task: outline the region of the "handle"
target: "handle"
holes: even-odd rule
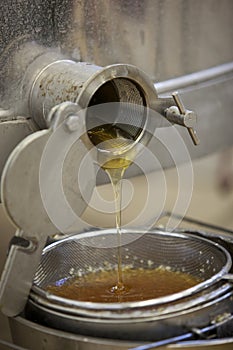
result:
[[[131,350],[148,350],[157,348],[163,346],[175,343],[182,341],[187,340],[193,337],[193,333],[189,332],[189,333],[184,334],[174,337],[166,339],[165,339],[148,344],[142,345],[134,348],[128,349]]]
[[[47,236],[42,236],[38,241],[35,236],[33,239],[26,236],[23,231],[17,231],[15,236],[12,241],[12,244],[10,248],[5,266],[1,277],[0,286],[0,306],[2,313],[9,317],[16,316],[22,312],[27,301],[34,275],[39,263],[44,246],[46,242]]]
[[[226,273],[223,277],[222,275],[222,279],[232,282],[233,282],[233,274],[229,273],[227,275]]]
[[[171,94],[179,110],[180,114],[184,115],[184,119],[187,113],[187,112],[183,103],[178,93],[179,92],[175,92]],[[187,127],[187,129],[192,140],[194,144],[194,145],[198,145],[200,142],[197,135],[195,129],[194,131],[193,127]]]
[[[194,131],[194,127],[196,124],[196,118],[197,120],[196,114],[192,111],[186,109],[177,91],[171,94],[173,95],[172,96],[174,101],[176,105],[177,106],[171,106],[165,110],[166,118],[172,123],[178,124],[186,127],[192,140],[194,144],[194,145],[198,145],[200,142],[195,130]]]

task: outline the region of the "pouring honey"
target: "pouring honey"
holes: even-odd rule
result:
[[[117,282],[112,286],[111,291],[117,294],[121,294],[126,288],[123,282],[122,273],[121,238],[121,209],[122,181],[125,171],[131,164],[136,154],[134,142],[129,134],[118,126],[109,124],[105,124],[94,128],[89,131],[89,136],[93,144],[99,147],[100,150],[109,151],[105,154],[105,158],[100,167],[105,170],[109,177],[112,185],[115,202],[115,221],[118,240],[118,251],[117,255],[118,259],[117,264],[118,267],[117,272]]]
[[[100,126],[95,127],[88,131],[88,135],[93,144],[97,146],[100,153],[99,164],[103,170],[107,173],[111,181],[112,186],[115,199],[115,211],[116,233],[118,238],[117,257],[117,269],[94,271],[79,277],[75,277],[61,285],[57,286],[49,286],[48,291],[59,296],[80,301],[103,302],[122,302],[146,300],[164,296],[182,291],[195,285],[200,282],[197,278],[181,272],[173,271],[168,266],[162,266],[154,268],[139,268],[135,269],[122,264],[121,230],[121,202],[122,188],[121,184],[125,171],[133,162],[137,154],[136,144],[132,138],[120,125],[105,124]]]

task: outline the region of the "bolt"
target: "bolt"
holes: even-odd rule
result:
[[[78,130],[81,127],[80,120],[79,116],[75,115],[71,115],[73,116],[70,116],[66,119],[65,124],[65,125],[69,132],[73,132]]]
[[[184,118],[184,125],[187,127],[194,127],[196,125],[197,119],[196,114],[192,111],[186,110],[186,112]]]

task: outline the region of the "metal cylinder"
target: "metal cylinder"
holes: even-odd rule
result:
[[[155,88],[148,77],[140,70],[133,66],[125,64],[118,64],[110,66],[104,68],[84,62],[76,62],[72,60],[62,59],[54,61],[44,64],[44,57],[40,56],[31,66],[26,73],[23,85],[25,89],[25,94],[28,98],[29,109],[27,113],[32,116],[37,125],[41,128],[46,128],[49,126],[48,115],[53,107],[65,101],[74,102],[78,103],[82,109],[95,105],[114,102],[123,102],[150,108],[156,99],[157,95]],[[38,72],[36,76],[30,72]],[[48,55],[46,53],[46,62]]]
[[[81,91],[85,83],[90,77],[101,69],[100,67],[82,62],[75,62],[71,60],[59,60],[49,64],[40,71],[32,85],[32,87],[29,96],[29,112],[41,129],[47,127],[46,119],[52,107],[65,101],[75,102]]]

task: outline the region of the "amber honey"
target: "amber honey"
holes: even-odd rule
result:
[[[172,271],[168,268],[158,267],[160,268],[148,269],[144,269],[140,268],[136,269],[124,268],[122,270],[124,284],[122,289],[115,290],[113,286],[116,286],[116,270],[93,272],[87,274],[81,277],[74,277],[67,281],[63,285],[57,286],[50,286],[46,289],[53,294],[66,298],[81,301],[86,301],[102,303],[124,302],[139,301],[162,297],[182,291],[198,284],[201,281],[192,276],[185,273]]]

